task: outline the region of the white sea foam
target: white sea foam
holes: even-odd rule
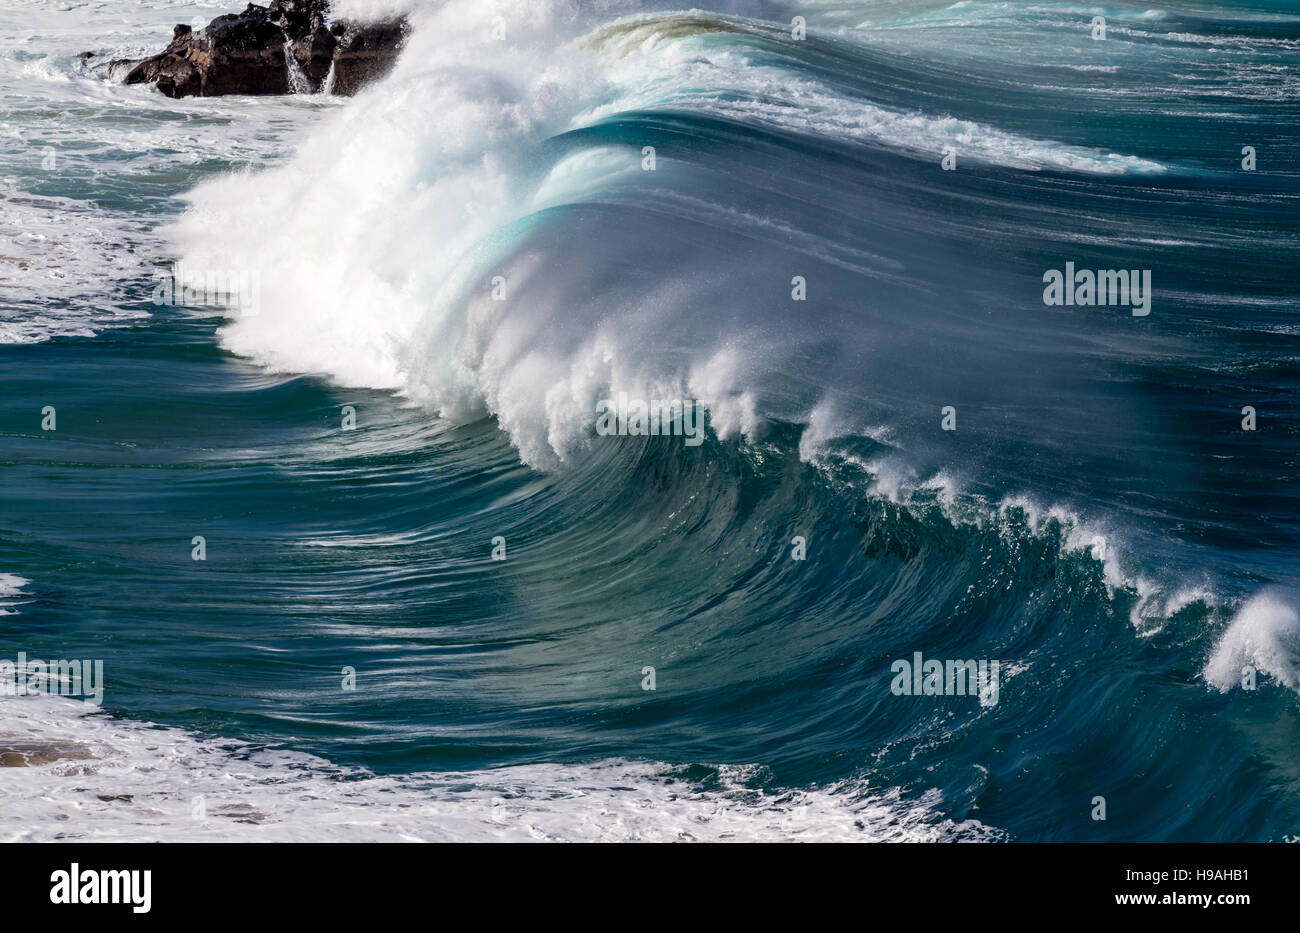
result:
[[[894,788],[868,789],[862,781],[779,791],[755,789],[755,767],[721,767],[707,786],[686,777],[682,770],[663,763],[610,760],[578,765],[529,765],[482,771],[378,776],[289,750],[255,750],[237,743],[205,739],[181,730],[116,719],[71,699],[42,696],[0,699],[0,762],[11,765],[0,782],[0,841],[998,841],[1005,835],[976,821],[955,822],[940,815],[937,792],[907,798]]]
[[[25,587],[29,585],[30,581],[18,575],[9,573],[0,573],[0,615],[13,615],[17,610],[13,607],[17,599],[25,594]]]
[[[332,19],[346,19],[364,21],[374,21],[412,12],[423,5],[428,7],[428,0],[422,4],[420,0],[331,0],[330,12]]]
[[[18,575],[7,573],[0,573],[0,599],[18,595],[30,581]]]

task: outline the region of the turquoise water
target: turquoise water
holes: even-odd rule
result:
[[[735,6],[718,15],[530,4],[507,10],[509,54],[499,54],[483,12],[456,3],[416,12],[413,42],[392,78],[356,99],[179,101],[109,82],[75,53],[150,49],[190,4],[76,5],[33,4],[0,15],[0,33],[25,39],[3,55],[5,211],[0,310],[4,487],[0,539],[3,656],[104,659],[103,713],[51,698],[5,698],[2,734],[83,749],[97,758],[93,779],[66,753],[25,771],[6,792],[9,838],[730,838],[1278,841],[1300,818],[1297,437],[1295,58],[1300,19],[1282,4],[1107,6],[1107,39],[1090,38],[1092,8],[1060,3],[865,3]],[[595,401],[615,396],[698,399],[710,415],[706,443],[596,435]],[[1082,268],[1151,270],[1151,313],[1043,305],[1043,273],[1068,261]],[[1000,661],[998,698],[896,695],[892,664],[924,657]],[[258,284],[256,309],[155,305],[154,287],[175,260],[195,270],[237,270]],[[1242,431],[1243,405],[1257,409],[1258,430]],[[789,36],[794,14],[807,17],[808,38]]]

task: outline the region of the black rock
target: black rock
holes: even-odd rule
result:
[[[328,0],[273,0],[268,8],[250,3],[242,13],[219,16],[197,34],[187,25],[176,25],[171,43],[162,53],[138,62],[117,61],[109,64],[109,74],[116,77],[127,65],[125,84],[154,83],[165,95],[176,97],[239,94],[262,95],[291,93],[294,89],[289,76],[288,55],[292,54],[312,90],[322,89],[332,68],[335,74],[333,93],[350,94],[387,73],[395,62],[406,37],[407,23],[403,18],[374,24],[327,23]]]

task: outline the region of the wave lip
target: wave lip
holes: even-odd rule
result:
[[[1300,692],[1300,615],[1294,607],[1286,603],[1276,591],[1266,591],[1249,600],[1235,615],[1204,668],[1203,674],[1205,681],[1223,693],[1243,683],[1243,679],[1250,670],[1265,674],[1287,688]]]

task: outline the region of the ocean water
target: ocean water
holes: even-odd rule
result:
[[[1300,833],[1300,309],[1297,294],[1300,9],[1283,0],[1164,0],[1139,4],[906,0],[728,1],[709,11],[619,0],[406,3],[414,30],[395,72],[350,101],[315,95],[175,101],[107,79],[105,61],[161,49],[176,22],[203,23],[235,6],[208,1],[12,0],[0,12],[0,659],[101,659],[103,705],[50,695],[0,697],[0,839],[19,840],[672,840],[1277,841]],[[620,395],[694,401],[708,416],[704,442],[598,434],[597,403]],[[1065,267],[1150,273],[1149,309],[1044,304],[1044,274]],[[922,657],[999,662],[995,695],[898,695],[895,662]],[[246,291],[237,308],[197,289],[217,272]]]

